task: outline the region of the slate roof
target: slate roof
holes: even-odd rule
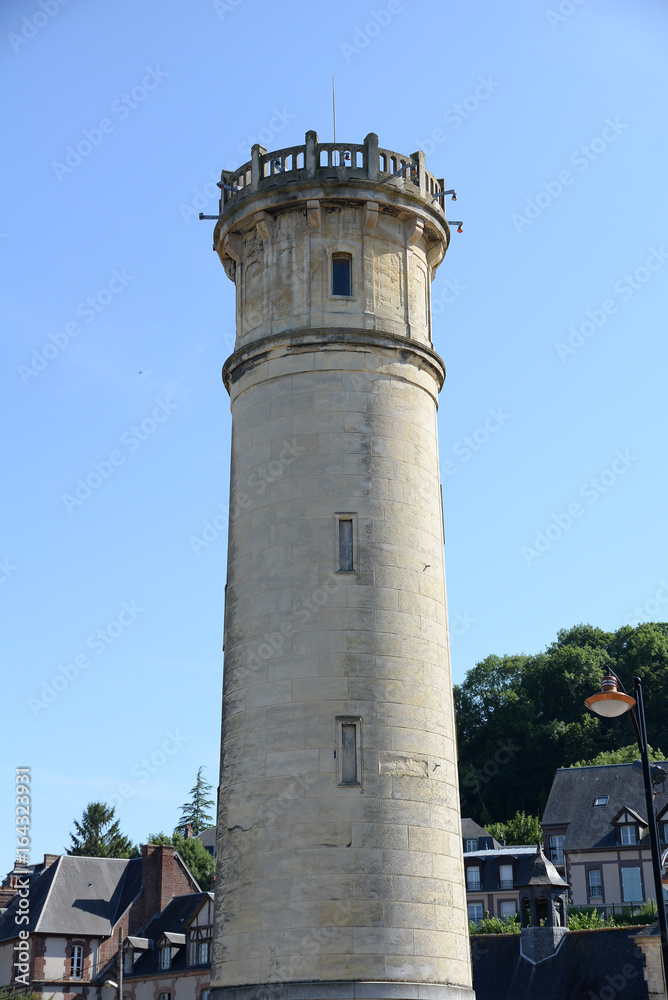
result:
[[[215,854],[216,838],[216,827],[209,827],[202,831],[197,837],[206,849]]]
[[[523,856],[518,866],[520,870],[515,879],[515,884],[520,887],[529,886],[551,885],[563,888],[568,888],[568,883],[560,876],[552,862],[546,858],[539,845],[533,856]]]
[[[463,838],[478,838],[483,837],[490,838],[491,834],[470,818],[462,818],[461,822]]]
[[[568,932],[555,955],[535,966],[520,956],[520,935],[472,935],[473,985],[477,1000],[527,1000],[534,997],[544,1000],[578,1000],[610,994],[617,1000],[646,1000],[649,991],[643,977],[644,961],[631,936],[638,934],[638,927]]]
[[[511,859],[523,855],[534,855],[536,852],[536,845],[527,846],[523,845],[518,846],[502,846],[492,849],[485,849],[477,851],[464,853],[464,860],[476,858],[483,860],[490,858],[495,858],[501,860],[505,858]]]
[[[542,826],[568,826],[563,846],[563,850],[577,850],[597,848],[620,847],[615,841],[615,829],[610,823],[625,806],[632,809],[646,821],[647,817],[642,773],[632,764],[617,764],[572,768],[560,768],[556,773],[542,820]],[[653,801],[658,815],[668,804],[668,794],[665,783],[654,787],[658,793]],[[594,797],[608,795],[608,803],[604,806],[593,806]],[[668,762],[661,765],[668,770]],[[641,844],[648,840],[647,835]]]
[[[493,892],[499,891],[498,876],[499,878],[498,863],[513,863],[513,889],[533,885],[553,885],[566,888],[567,884],[558,873],[552,862],[548,860],[542,852],[538,857],[536,845],[505,847],[498,849],[464,853],[464,861],[480,861],[481,876],[480,874],[481,890],[466,890],[475,893]]]
[[[141,890],[141,859],[118,859],[82,857],[63,855],[45,870],[37,873],[30,879],[30,922],[27,929],[33,932],[108,936],[118,918]],[[19,928],[14,919],[18,904],[18,897],[14,897],[0,918],[0,941],[10,940],[18,935]]]
[[[155,943],[166,934],[178,936],[184,934],[188,921],[195,913],[205,899],[213,899],[213,892],[201,892],[174,897],[161,912],[154,917],[144,930],[144,936]],[[124,974],[124,979],[165,972],[159,968],[159,950],[154,947],[143,952],[136,962],[131,973]],[[192,967],[187,965],[186,947],[181,946],[173,958],[169,968],[170,973]]]

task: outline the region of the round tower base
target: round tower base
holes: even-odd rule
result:
[[[273,982],[262,984],[211,989],[209,1000],[475,1000],[475,992],[469,988],[456,985],[412,982],[364,981],[346,981],[292,982],[288,983]]]

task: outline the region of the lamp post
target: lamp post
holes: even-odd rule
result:
[[[652,865],[655,889],[664,973],[664,982],[668,982],[668,931],[663,894],[663,886],[661,872],[661,858],[656,818],[653,801],[653,794],[642,687],[640,677],[634,677],[634,698],[626,694],[622,682],[612,670],[608,669],[601,682],[601,692],[586,699],[585,704],[591,711],[604,718],[616,718],[629,711],[641,758],[644,783]],[[667,773],[660,768],[659,780],[665,779]]]

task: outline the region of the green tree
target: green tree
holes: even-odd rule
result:
[[[615,750],[603,751],[590,760],[576,761],[569,766],[573,767],[578,767],[602,765],[632,763],[640,759],[640,756],[637,744],[633,743]],[[666,759],[665,755],[659,750],[654,750],[648,745],[650,761],[664,762]]]
[[[202,773],[205,766],[200,766],[197,773],[196,783],[190,791],[191,799],[181,807],[182,814],[175,831],[183,835],[186,831],[187,825],[191,826],[193,834],[196,836],[205,829],[214,825],[213,816],[207,811],[214,806],[214,801],[209,796],[213,788],[204,778]]]
[[[67,852],[69,855],[110,858],[130,858],[139,856],[139,851],[120,830],[119,821],[114,820],[115,810],[100,802],[93,802],[88,805],[83,815],[81,823],[74,821],[76,833],[70,834],[72,843]]]
[[[173,846],[173,837],[168,836],[163,832],[156,834],[149,834],[146,840],[146,844],[161,846]]]
[[[520,934],[521,930],[519,915],[515,914],[514,916],[505,918],[490,916],[486,910],[484,918],[477,922],[470,920],[469,925],[470,934]]]
[[[26,988],[18,985],[12,986],[4,986],[0,987],[0,1000],[43,1000],[43,993],[40,989],[38,993],[32,986]]]
[[[522,811],[518,811],[513,818],[508,821],[488,824],[486,828],[493,837],[507,845],[532,845],[542,841],[542,832],[538,817],[527,815]]]
[[[586,710],[583,699],[599,690],[604,671],[612,667],[631,691],[634,675],[642,677],[648,732],[655,746],[668,746],[668,623],[643,623],[635,627],[625,626],[611,633],[584,623],[558,632],[556,640],[539,654],[491,655],[473,667],[454,691],[457,727],[462,815],[471,816],[488,827],[492,817],[512,816],[520,810],[532,816],[543,811],[556,769],[579,762],[598,760],[600,755],[626,747],[632,734],[628,718],[603,721]]]
[[[185,838],[175,831],[171,837],[163,833],[149,835],[146,843],[161,845],[173,845],[202,890],[207,891],[210,887],[215,871],[215,860],[197,837]]]

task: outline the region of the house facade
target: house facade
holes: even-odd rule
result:
[[[161,913],[157,914],[140,935],[127,936],[123,945],[123,962],[124,966],[123,989],[124,1000],[208,1000],[209,991],[213,918],[213,893],[205,892],[174,897]]]
[[[144,845],[141,859],[118,859],[47,855],[23,886],[17,883],[17,891],[0,916],[0,986],[25,986],[24,970],[17,964],[20,941],[27,940],[29,947],[24,949],[26,978],[35,991],[60,1000],[116,1000],[116,989],[102,984],[116,974],[119,929],[125,935],[138,935],[176,894],[201,894],[198,885],[173,847]],[[19,919],[27,912],[28,922]]]
[[[634,907],[655,899],[642,772],[634,763],[559,769],[556,773],[542,822],[546,850],[553,863],[570,885],[572,905],[594,906],[606,914],[624,907]],[[668,847],[668,794],[664,783],[655,786],[655,808],[659,821],[659,832],[662,849]]]
[[[487,914],[505,919],[512,918],[518,913],[520,896],[519,887],[526,879],[526,872],[529,861],[536,853],[536,845],[500,847],[490,849],[464,852],[467,903],[469,919],[478,922]]]

